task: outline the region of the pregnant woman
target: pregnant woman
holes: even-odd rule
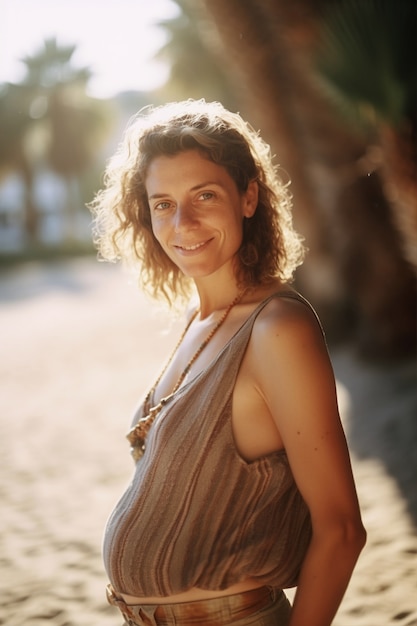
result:
[[[320,323],[308,302],[290,286],[294,271],[303,259],[303,246],[291,223],[291,196],[272,163],[269,147],[240,116],[215,103],[191,100],[144,111],[133,120],[106,171],[105,185],[91,205],[95,218],[97,243],[104,259],[136,261],[142,287],[171,303],[184,302],[184,330],[172,355],[135,414],[128,437],[135,462],[134,478],[112,513],[105,530],[104,559],[109,581],[108,600],[120,609],[127,625],[329,626],[339,606],[365,539],[345,438],[338,413],[334,377]],[[296,586],[292,607],[282,589]]]

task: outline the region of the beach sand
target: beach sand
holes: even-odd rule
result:
[[[130,479],[133,467],[124,435],[136,404],[153,380],[182,327],[180,320],[169,322],[167,312],[148,301],[118,267],[83,258],[54,264],[32,263],[0,275],[0,450],[1,458],[0,491],[1,496],[0,539],[0,624],[11,626],[119,626],[123,621],[116,610],[106,604],[104,588],[107,582],[101,559],[101,540],[106,519]],[[417,626],[417,543],[415,531],[417,519],[416,492],[417,408],[415,363],[376,368],[359,362],[350,348],[332,351],[342,415],[347,434],[368,540],[334,624],[338,626]]]

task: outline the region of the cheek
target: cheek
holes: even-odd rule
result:
[[[161,246],[162,248],[166,249],[166,241],[167,237],[166,235],[167,225],[162,222],[158,220],[151,220],[151,226],[153,235],[156,240]]]
[[[157,239],[159,233],[161,232],[161,221],[154,218],[153,219],[151,214],[150,220],[151,228],[154,235]]]

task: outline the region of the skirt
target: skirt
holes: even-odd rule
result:
[[[179,603],[155,605],[129,605],[125,603],[122,597],[115,592],[111,585],[107,585],[107,598],[110,604],[117,607],[121,612],[125,621],[123,626],[269,626],[287,626],[290,618],[291,606],[283,590],[266,586],[245,592],[206,600]]]

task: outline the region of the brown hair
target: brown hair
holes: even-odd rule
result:
[[[225,109],[220,103],[189,100],[141,111],[129,125],[119,149],[109,163],[105,173],[105,185],[89,206],[95,217],[94,238],[103,259],[114,261],[119,259],[141,263],[140,283],[157,298],[162,293],[170,302],[178,296],[187,296],[190,285],[189,281],[163,251],[153,234],[145,184],[149,165],[156,156],[174,155],[187,150],[198,150],[207,158],[226,169],[236,184],[239,192],[244,193],[250,181],[256,180],[259,188],[258,204],[254,216],[243,221],[243,240],[238,253],[238,277],[241,283],[247,285],[261,284],[276,276],[284,282],[290,281],[297,266],[302,263],[304,251],[300,238],[293,228],[291,213],[291,196],[287,184],[283,183],[273,165],[269,147],[260,137],[240,116]]]

